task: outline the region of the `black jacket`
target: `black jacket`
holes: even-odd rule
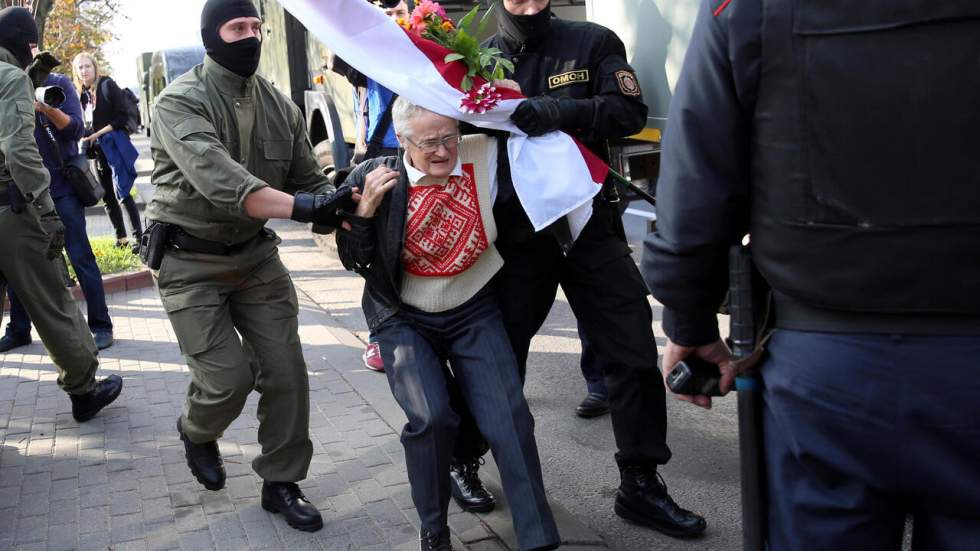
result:
[[[716,312],[728,287],[728,250],[750,232],[754,262],[773,289],[775,327],[794,330],[902,334],[979,332],[980,298],[972,284],[980,278],[980,179],[976,161],[978,112],[975,106],[980,84],[976,70],[980,17],[976,2],[912,0],[893,6],[871,2],[840,10],[837,2],[715,0],[702,3],[670,107],[658,185],[657,231],[645,239],[642,272],[654,296],[664,305],[664,330],[675,343],[697,347],[719,338]],[[956,86],[941,86],[950,76],[955,75]]]
[[[407,212],[408,178],[400,156],[376,158],[362,163],[353,170],[340,187],[357,187],[363,189],[365,175],[382,164],[400,173],[397,185],[386,194],[372,218],[363,218],[348,214],[347,219],[352,226],[351,230],[338,229],[337,236],[338,253],[345,268],[361,275],[366,281],[362,305],[368,325],[372,331],[398,312],[402,305],[400,294],[402,271],[401,255],[404,242],[404,229]]]
[[[486,43],[500,49],[515,65],[515,72],[510,78],[518,82],[525,97],[546,96],[572,99],[561,103],[562,118],[567,124],[562,130],[579,139],[592,151],[602,158],[608,160],[606,140],[626,137],[641,131],[645,126],[648,109],[644,102],[632,67],[628,64],[624,45],[614,32],[595,23],[568,21],[553,16],[547,37],[532,47],[507,43],[497,34]],[[498,166],[499,188],[494,210],[499,230],[498,241],[504,244],[524,242],[535,235],[511,184],[507,163],[501,162]],[[600,257],[612,257],[629,252],[628,247],[613,251],[599,251]],[[597,212],[609,206],[597,200]],[[503,143],[501,154],[507,150]]]
[[[92,131],[97,131],[111,124],[114,130],[125,130],[128,120],[128,115],[125,108],[125,100],[124,93],[111,77],[103,76],[98,79],[95,87],[96,91],[96,105],[93,115]],[[86,89],[81,95],[81,104],[84,112],[91,100],[91,89]],[[108,91],[108,97],[103,93]]]

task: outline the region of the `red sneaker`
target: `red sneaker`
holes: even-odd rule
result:
[[[381,373],[385,372],[383,361],[380,350],[379,344],[375,343],[369,343],[366,347],[362,357],[363,362],[366,368],[373,371]]]

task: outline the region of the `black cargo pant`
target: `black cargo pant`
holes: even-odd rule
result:
[[[557,287],[561,286],[578,321],[582,336],[592,345],[605,379],[618,457],[628,463],[665,464],[671,456],[666,440],[666,415],[665,390],[657,365],[657,349],[652,327],[652,312],[647,299],[648,291],[623,239],[618,214],[597,200],[593,217],[566,256],[555,238],[547,232],[539,232],[529,240],[514,244],[498,240],[497,247],[506,262],[494,281],[509,338],[517,359],[522,381],[525,376],[530,342],[544,322],[556,297]],[[477,429],[457,399],[453,408],[463,413],[455,454],[457,461],[466,461],[481,455],[482,443]]]

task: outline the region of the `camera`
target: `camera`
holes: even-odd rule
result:
[[[40,87],[35,89],[35,100],[51,108],[60,108],[66,100],[65,91],[59,86],[51,86],[47,87]]]
[[[685,360],[678,362],[675,367],[667,377],[667,385],[674,394],[713,396],[721,396],[719,385],[721,376],[719,367],[715,364],[696,357],[690,357]]]

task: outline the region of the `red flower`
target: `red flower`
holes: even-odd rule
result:
[[[495,108],[503,96],[488,82],[477,88],[472,89],[461,99],[460,108],[464,113],[474,113],[483,114]]]

